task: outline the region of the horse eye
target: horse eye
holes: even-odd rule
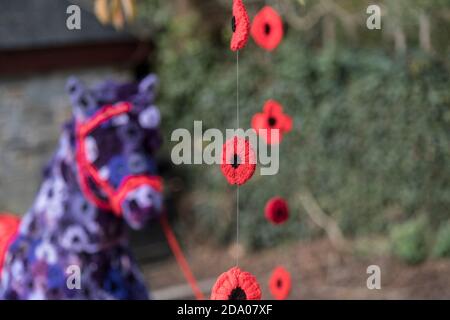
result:
[[[88,209],[89,208],[87,202],[83,202],[82,207],[81,205],[81,210],[84,212],[86,212]]]
[[[127,129],[127,133],[130,137],[134,137],[135,136],[137,131],[136,130],[135,128],[129,128]]]
[[[88,106],[88,104],[87,100],[83,95],[80,99],[80,101],[79,101],[81,106],[86,107]]]

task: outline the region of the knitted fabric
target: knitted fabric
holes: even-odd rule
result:
[[[221,274],[218,278],[212,289],[211,300],[261,300],[261,292],[260,287],[255,277],[251,273],[240,270],[238,267],[234,267],[229,270]]]
[[[249,37],[250,29],[250,21],[245,6],[241,0],[233,0],[232,15],[233,13],[232,22],[231,20],[233,34],[231,40],[230,47],[232,51],[235,51],[243,49],[247,43]]]
[[[291,117],[283,113],[283,109],[280,103],[274,100],[269,100],[265,102],[262,113],[257,113],[253,116],[251,124],[253,129],[269,144],[277,144],[281,142],[284,134],[288,132],[292,129],[293,122]],[[273,129],[277,129],[279,134],[274,136],[276,138],[272,138],[271,134]],[[265,133],[260,129],[266,129]]]
[[[148,292],[141,274],[128,246],[126,224],[135,229],[142,228],[149,220],[159,218],[162,208],[162,181],[157,175],[154,154],[160,145],[161,140],[158,128],[160,119],[159,112],[154,103],[155,75],[150,75],[138,83],[117,83],[109,80],[93,88],[87,88],[76,78],[69,79],[67,87],[73,107],[73,118],[64,125],[58,148],[45,169],[42,183],[34,202],[20,223],[16,237],[8,246],[0,280],[0,299],[148,299]],[[80,271],[80,288],[74,288],[67,285],[70,268],[76,266]]]
[[[283,38],[284,33],[283,28],[283,23],[281,18],[277,12],[270,6],[266,6],[260,10],[254,18],[252,23],[251,30],[251,34],[253,38],[257,45],[268,51],[272,51],[279,45]]]
[[[221,169],[224,176],[230,184],[242,185],[253,176],[256,166],[256,156],[249,142],[243,138],[235,136],[224,143],[222,153],[222,160]]]
[[[265,216],[267,220],[274,224],[280,224],[284,222],[288,219],[289,215],[289,210],[287,202],[282,198],[280,197],[274,197],[268,201],[265,207]]]
[[[3,264],[8,248],[10,244],[14,239],[16,235],[20,222],[19,218],[13,215],[7,214],[1,214],[0,217],[0,276],[2,270]]]
[[[291,277],[289,272],[285,270],[282,266],[278,266],[280,267],[275,268],[272,273],[269,282],[269,288],[272,295],[275,299],[279,300],[283,300],[287,298],[290,292],[291,288]]]

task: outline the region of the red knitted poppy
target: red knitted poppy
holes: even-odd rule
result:
[[[274,197],[268,201],[265,207],[265,218],[274,224],[280,224],[284,222],[288,219],[289,215],[289,209],[287,203],[283,198],[279,197]]]
[[[251,124],[253,129],[257,131],[257,133],[263,137],[268,144],[277,144],[281,142],[284,133],[289,132],[292,128],[293,122],[291,117],[283,113],[283,109],[281,105],[277,101],[273,100],[267,100],[263,108],[263,113],[257,113],[253,116]],[[271,135],[273,129],[278,129],[279,131],[278,137],[272,138]],[[261,129],[266,129],[266,132],[261,131]]]
[[[242,0],[233,0],[232,15],[233,13],[232,22],[231,21],[232,27],[233,35],[232,35],[230,47],[232,51],[236,51],[244,48],[248,40],[250,29],[250,21],[245,7]]]
[[[256,166],[256,159],[254,151],[248,141],[243,138],[235,136],[224,143],[222,153],[222,160],[221,169],[223,174],[231,185],[232,184],[242,185],[253,176]]]
[[[13,215],[5,214],[1,214],[0,217],[0,275],[3,265],[4,261],[9,245],[13,241],[19,227],[20,222],[19,218]]]
[[[291,288],[291,277],[289,272],[285,270],[282,266],[278,266],[280,267],[275,268],[271,276],[269,281],[269,285],[270,291],[274,298],[278,300],[283,300],[287,298],[290,292]]]
[[[273,8],[269,6],[264,6],[257,14],[253,20],[251,30],[251,34],[255,42],[261,47],[269,51],[271,51],[277,47],[281,41],[284,33],[282,20],[278,13]]]
[[[229,270],[221,274],[218,278],[212,289],[211,296],[211,300],[261,300],[261,292],[260,287],[255,277],[251,273],[240,270],[238,267],[234,267]]]

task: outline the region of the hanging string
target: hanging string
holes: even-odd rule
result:
[[[236,206],[236,220],[237,218],[236,227],[236,266],[240,265],[239,264],[239,257],[240,253],[239,248],[239,221],[240,217],[239,212],[239,186],[237,186],[236,191],[236,197],[237,201]]]
[[[239,185],[237,185],[236,188],[236,266],[240,265],[239,264],[239,254],[240,256],[239,247],[239,222],[240,218],[239,209]],[[240,125],[239,111],[239,50],[237,50],[236,53],[236,129],[239,129]]]
[[[169,245],[174,255],[177,262],[192,290],[197,300],[204,300],[205,297],[200,289],[196,280],[185,257],[179,244],[172,230],[168,221],[165,211],[161,216],[160,221],[163,231],[167,239]]]
[[[236,125],[238,129],[240,125],[239,122],[239,83],[239,49],[236,53],[236,84],[237,82],[236,91]]]

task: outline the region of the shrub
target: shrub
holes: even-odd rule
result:
[[[450,257],[450,221],[447,221],[446,223],[441,226],[438,230],[433,250],[433,255],[437,257]]]
[[[264,101],[270,98],[280,101],[294,120],[294,129],[284,137],[280,150],[280,173],[274,176],[259,176],[258,169],[252,179],[240,189],[241,238],[251,249],[272,246],[286,240],[312,236],[313,230],[301,219],[303,207],[297,202],[299,190],[309,189],[325,212],[333,216],[347,236],[375,233],[387,234],[391,222],[388,208],[396,207],[413,215],[420,211],[429,212],[428,218],[433,227],[447,217],[450,204],[450,138],[448,131],[450,124],[450,71],[444,61],[412,50],[403,56],[394,56],[380,47],[370,49],[349,45],[332,48],[318,48],[305,40],[305,35],[289,28],[285,39],[273,53],[265,53],[251,41],[240,54],[240,124],[248,129],[253,114],[261,111]],[[160,105],[163,118],[164,135],[167,139],[161,154],[169,156],[174,143],[168,140],[175,128],[184,128],[193,131],[193,120],[202,120],[204,130],[214,127],[222,130],[235,127],[236,57],[228,48],[229,20],[206,19],[197,12],[189,13],[168,19],[158,34],[158,56],[155,66],[161,80]],[[184,190],[192,201],[181,209],[190,212],[181,216],[180,227],[187,234],[197,233],[202,241],[205,237],[225,244],[235,239],[235,189],[227,184],[218,166],[185,165],[176,169],[183,172]],[[286,198],[291,206],[291,217],[287,224],[274,228],[263,217],[265,201],[276,195]],[[215,13],[228,19],[226,6],[220,6]]]
[[[391,230],[391,239],[392,251],[394,255],[409,264],[417,264],[422,262],[426,259],[428,251],[428,226],[427,219],[422,216],[394,226]]]

